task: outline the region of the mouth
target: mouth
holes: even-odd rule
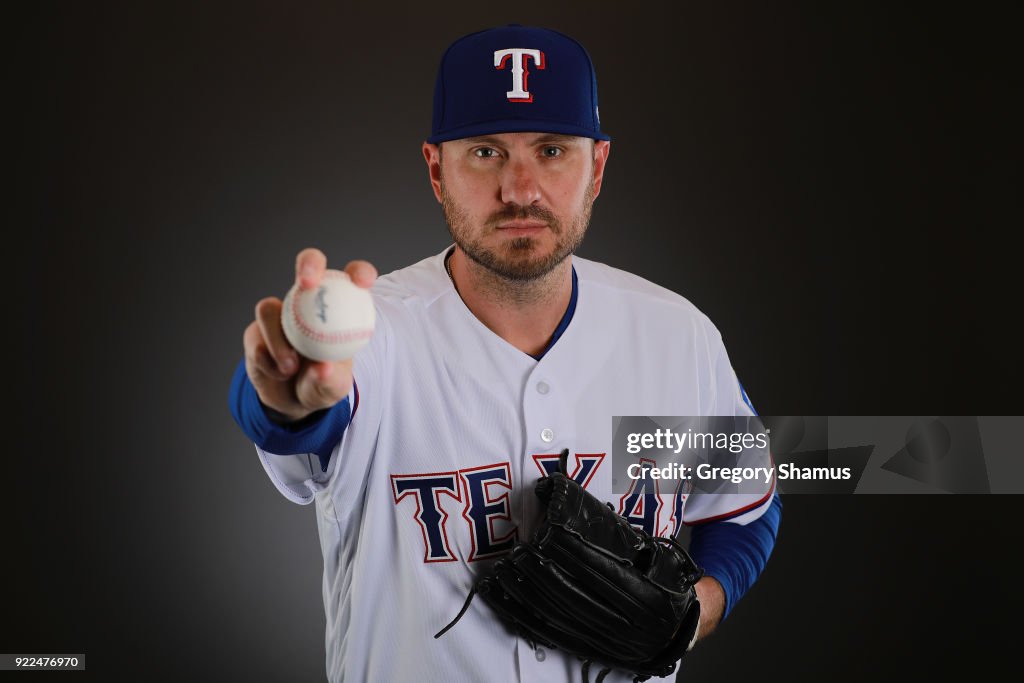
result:
[[[547,223],[536,221],[507,221],[497,225],[497,230],[509,236],[527,236],[536,234],[548,228]]]

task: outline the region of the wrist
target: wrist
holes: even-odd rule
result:
[[[710,576],[704,576],[694,585],[700,605],[700,616],[698,630],[698,641],[702,640],[713,632],[720,622],[724,613],[725,601],[725,592],[718,580]]]

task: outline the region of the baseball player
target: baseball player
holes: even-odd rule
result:
[[[370,263],[355,260],[344,268],[359,286],[371,288],[378,322],[371,342],[348,361],[321,363],[300,357],[283,337],[279,298],[262,299],[244,336],[245,357],[233,378],[230,400],[233,416],[251,440],[273,485],[291,502],[314,505],[324,560],[327,672],[330,681],[574,681],[580,679],[580,658],[518,635],[482,601],[471,603],[456,628],[437,640],[432,636],[450,622],[479,577],[532,533],[544,511],[533,485],[556,470],[563,451],[567,476],[651,536],[674,537],[684,524],[692,527],[690,554],[704,572],[694,589],[701,608],[694,640],[706,638],[756,580],[773,548],[781,509],[772,478],[756,494],[708,495],[643,482],[624,494],[611,491],[612,415],[753,415],[715,326],[686,299],[629,273],[572,255],[584,237],[594,200],[600,195],[611,139],[600,128],[594,66],[581,44],[555,31],[513,25],[459,38],[444,54],[436,82],[432,133],[422,147],[431,185],[447,219],[454,246],[380,279]],[[328,262],[323,252],[308,248],[296,258],[296,280],[303,289],[316,288]],[[604,681],[633,680],[626,671],[604,670]],[[631,637],[621,625],[607,624],[613,636]]]

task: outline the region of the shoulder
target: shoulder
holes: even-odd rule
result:
[[[632,273],[601,263],[573,256],[573,264],[576,270],[581,294],[609,303],[614,302],[634,316],[648,318],[654,316],[658,319],[699,330],[710,337],[720,339],[721,335],[710,319],[695,305],[683,296]]]
[[[613,293],[639,303],[650,303],[678,309],[680,313],[706,319],[705,315],[693,304],[681,295],[632,273],[601,263],[573,256],[573,262],[581,287],[587,287],[593,290],[602,290],[606,293]]]
[[[378,278],[371,290],[378,304],[399,303],[406,305],[415,301],[427,308],[439,298],[454,291],[444,266],[444,257],[448,249],[438,254],[431,256],[411,265],[391,272]]]

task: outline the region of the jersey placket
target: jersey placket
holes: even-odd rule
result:
[[[561,385],[551,367],[552,363],[545,358],[540,360],[527,377],[522,396],[522,413],[524,421],[526,447],[521,470],[523,474],[521,503],[521,518],[524,524],[520,529],[520,538],[527,538],[536,528],[541,512],[539,501],[533,493],[536,479],[543,475],[541,460],[547,457],[556,458],[566,448],[573,452],[576,438],[573,412],[567,406],[567,396],[559,396]],[[533,648],[524,639],[517,638],[517,652],[521,680],[526,681],[551,679],[551,668],[564,666],[563,658],[540,644]],[[574,460],[570,457],[570,470]]]

